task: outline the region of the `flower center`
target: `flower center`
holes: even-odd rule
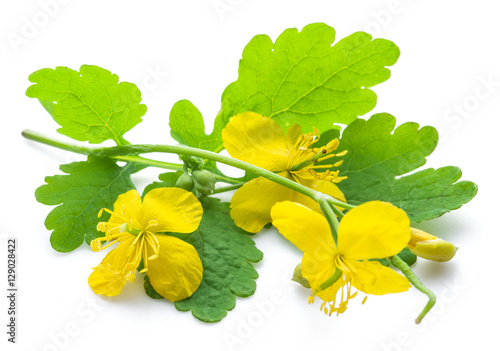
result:
[[[353,279],[356,279],[356,272],[354,267],[340,255],[335,256],[335,264],[337,271],[341,271],[343,273],[334,282],[330,282],[329,278],[325,283],[321,285],[321,290],[329,288],[334,290],[332,295],[334,300],[323,302],[320,308],[328,315],[330,316],[334,313],[338,315],[346,311],[347,307],[348,301],[356,296],[357,292],[352,293],[351,289],[352,285],[351,283]],[[334,272],[333,278],[336,274]],[[338,302],[340,296],[340,301]]]
[[[160,246],[155,233],[151,231],[158,224],[156,220],[150,220],[144,229],[140,229],[142,226],[133,219],[129,220],[123,216],[123,209],[121,214],[112,211],[104,208],[99,213],[99,218],[104,211],[111,214],[113,222],[99,222],[96,228],[100,231],[105,232],[105,236],[94,239],[91,243],[91,247],[93,251],[100,251],[118,242],[122,245],[128,246],[122,255],[115,256],[116,263],[112,265],[117,268],[115,273],[123,275],[127,279],[131,279],[135,275],[135,271],[142,259],[144,267],[139,273],[145,273],[148,269],[148,261],[158,258]],[[103,241],[107,242],[105,246],[101,245]]]
[[[307,179],[312,179],[312,178],[328,180],[337,183],[347,177],[339,177],[339,171],[330,171],[331,168],[340,166],[343,161],[341,160],[335,163],[318,165],[318,163],[332,158],[344,156],[347,152],[347,150],[336,154],[331,152],[338,148],[339,144],[339,139],[331,140],[328,144],[320,148],[316,148],[310,147],[320,139],[320,135],[318,130],[314,128],[313,132],[300,135],[290,152],[287,168],[292,175]],[[319,170],[327,170],[325,171],[318,171]]]

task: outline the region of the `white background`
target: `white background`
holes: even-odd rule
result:
[[[0,296],[6,295],[6,236],[18,238],[18,344],[7,344],[7,298],[0,298],[0,349],[5,350],[81,350],[114,348],[236,350],[274,349],[290,350],[319,349],[354,350],[459,350],[497,345],[499,284],[495,258],[499,246],[498,215],[498,136],[500,101],[500,23],[496,1],[439,0],[271,1],[256,0],[136,1],[27,0],[2,2],[0,10],[1,36],[0,97],[2,106],[0,228],[2,236],[0,256]],[[62,66],[78,69],[83,64],[99,65],[119,75],[120,79],[141,85],[148,110],[143,122],[125,137],[133,142],[170,143],[168,117],[171,106],[180,99],[189,99],[202,111],[209,131],[219,107],[222,90],[237,77],[238,61],[245,45],[255,34],[268,34],[273,40],[288,27],[301,27],[312,22],[324,22],[337,29],[337,40],[359,30],[396,42],[402,53],[390,80],[374,88],[379,98],[374,112],[389,112],[396,116],[399,124],[409,120],[437,127],[443,140],[425,165],[431,167],[455,165],[463,169],[463,179],[475,181],[480,187],[477,197],[459,210],[419,226],[453,242],[460,248],[454,261],[444,264],[419,261],[414,270],[439,298],[437,307],[420,326],[412,323],[427,299],[417,291],[380,297],[370,296],[362,307],[360,297],[351,301],[345,315],[328,318],[319,311],[319,304],[307,305],[307,291],[288,280],[302,254],[272,229],[258,234],[254,238],[265,257],[256,267],[260,275],[256,293],[250,298],[237,300],[236,308],[220,323],[209,325],[198,321],[188,312],[178,312],[171,302],[150,300],[143,292],[141,278],[126,286],[121,296],[107,300],[95,296],[87,284],[87,277],[105,253],[93,253],[86,245],[67,255],[53,251],[43,221],[51,208],[37,203],[33,193],[47,175],[58,173],[58,165],[82,158],[23,140],[20,132],[27,127],[56,136],[56,125],[36,100],[25,97],[29,74],[40,68]],[[149,170],[134,177],[141,187],[154,178],[158,172]],[[215,4],[226,4],[225,12],[216,11]]]

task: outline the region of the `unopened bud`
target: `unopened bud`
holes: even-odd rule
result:
[[[194,184],[191,176],[187,173],[183,173],[177,180],[175,186],[182,189],[189,191],[191,191],[193,188]]]
[[[451,260],[454,256],[458,248],[453,245],[453,244],[418,229],[411,228],[411,238],[408,247],[412,253],[420,257],[439,262],[445,262]]]
[[[194,182],[195,189],[202,194],[207,195],[211,195],[214,190],[216,181],[215,176],[213,173],[207,170],[197,170],[192,173],[192,177]]]
[[[299,264],[295,267],[292,279],[292,281],[294,281],[300,284],[306,288],[311,288],[310,284],[306,278],[304,277],[303,276],[301,272],[301,264]]]

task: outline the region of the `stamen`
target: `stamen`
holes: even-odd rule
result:
[[[102,243],[100,243],[106,239],[104,238],[97,238],[93,240],[92,241],[90,246],[91,246],[92,251],[96,252],[102,250]]]
[[[148,232],[146,236],[146,240],[153,249],[154,250],[153,255],[152,255],[148,257],[146,256],[148,259],[149,260],[153,260],[157,258],[158,258],[160,246],[159,242],[155,235],[149,232]]]
[[[147,231],[151,228],[149,227],[154,227],[158,225],[158,222],[155,220],[149,220],[147,225],[144,229],[144,231]]]
[[[124,216],[110,210],[106,208],[104,208],[100,210],[102,211],[100,212],[104,211],[108,213],[113,216],[113,215],[117,217],[124,222],[129,222],[129,219],[124,217]]]
[[[294,175],[308,179],[311,177],[322,180],[331,181],[336,183],[340,182],[343,178],[338,177],[338,172],[330,173],[330,168],[341,166],[342,161],[335,162],[333,165],[315,165],[318,163],[335,157],[339,157],[347,154],[347,149],[337,154],[326,155],[337,149],[340,143],[338,139],[330,140],[325,146],[318,148],[313,148],[312,145],[320,140],[320,132],[315,128],[313,128],[313,132],[307,134],[303,134],[298,137],[293,147],[290,151],[287,167],[288,171]],[[312,169],[326,169],[324,173],[311,172]]]
[[[316,165],[311,167],[311,169],[327,169],[333,167],[333,165],[329,164],[325,165]]]

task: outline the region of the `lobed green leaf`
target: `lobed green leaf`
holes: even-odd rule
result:
[[[368,88],[385,81],[390,77],[390,71],[386,67],[394,64],[398,59],[400,52],[397,46],[388,40],[380,39],[373,40],[369,34],[362,32],[355,33],[341,40],[334,45],[335,37],[335,30],[323,23],[315,23],[305,26],[300,32],[294,28],[285,30],[277,39],[275,43],[266,35],[259,35],[253,38],[245,48],[240,62],[238,80],[227,87],[222,96],[222,112],[221,119],[226,123],[231,116],[247,111],[252,111],[274,119],[285,129],[296,123],[303,127],[304,132],[310,132],[314,126],[321,131],[332,129],[335,123],[348,124],[373,109],[376,103],[376,94]]]
[[[39,99],[44,107],[61,127],[58,132],[79,141],[86,141],[97,144],[109,139],[113,140],[119,145],[126,144],[123,135],[141,121],[147,107],[141,103],[141,94],[138,88],[133,84],[125,82],[118,83],[118,76],[100,67],[88,65],[82,65],[79,72],[65,67],[58,67],[54,69],[42,69],[30,75],[29,80],[34,83],[27,89],[26,96]]]
[[[419,129],[419,125],[411,122],[405,123],[394,129],[396,122],[395,118],[388,114],[376,114],[366,121],[360,119],[346,127],[342,134],[339,150],[349,150],[343,158],[345,162],[338,168],[341,175],[348,177],[338,184],[349,203],[360,204],[368,201],[377,200],[390,202],[406,211],[413,223],[435,218],[460,207],[474,197],[477,191],[477,185],[468,181],[459,181],[462,172],[456,167],[445,167],[437,169],[427,169],[408,175],[404,174],[414,171],[425,164],[427,156],[431,154],[438,142],[438,132],[432,127],[424,127]]]
[[[170,234],[193,245],[198,252],[203,265],[203,278],[200,286],[192,296],[186,299],[175,303],[177,309],[183,311],[191,310],[193,315],[200,320],[208,323],[217,322],[227,315],[227,311],[232,310],[237,302],[235,296],[244,297],[250,296],[255,292],[256,286],[254,279],[258,278],[258,274],[250,262],[259,262],[263,256],[247,233],[235,225],[229,214],[229,204],[222,202],[218,199],[206,197],[202,202],[204,212],[199,228],[191,234]],[[167,187],[174,186],[181,172],[168,172],[160,175],[161,182],[154,182],[145,189],[143,196],[149,191],[157,187],[163,186]],[[143,285],[148,296],[155,299],[162,298],[154,290],[149,281],[146,277]]]
[[[95,238],[104,235],[96,230],[97,222],[104,220],[98,218],[99,211],[103,208],[112,209],[118,195],[135,188],[129,176],[136,170],[131,164],[121,168],[111,159],[89,155],[88,160],[60,166],[60,170],[68,174],[45,177],[46,184],[39,187],[35,193],[37,201],[47,205],[58,206],[51,211],[46,218],[45,225],[48,230],[53,230],[50,239],[52,247],[58,252],[69,252],[79,247],[85,239],[88,244]]]
[[[200,320],[206,322],[217,322],[226,316],[227,312],[235,307],[236,301],[235,296],[244,297],[250,296],[255,292],[256,286],[255,280],[259,275],[250,262],[259,262],[263,256],[262,252],[257,249],[253,240],[241,229],[236,227],[229,214],[229,204],[214,198],[206,198],[202,201],[204,210],[203,217],[199,228],[185,240],[198,250],[203,266],[203,279],[199,288],[190,298],[174,303],[177,309],[183,311],[191,310],[193,315]]]

